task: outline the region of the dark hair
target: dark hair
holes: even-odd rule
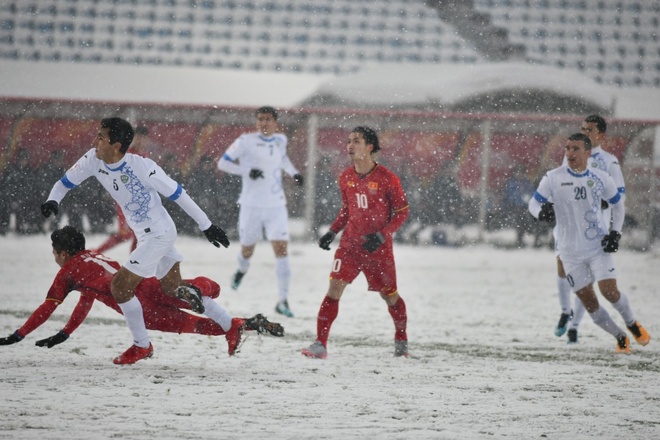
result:
[[[278,115],[277,111],[274,107],[270,106],[262,106],[256,110],[255,115],[256,116],[260,114],[270,114],[276,120],[278,119]]]
[[[568,140],[573,141],[582,141],[584,144],[586,150],[591,150],[592,146],[590,139],[588,136],[581,133],[574,133],[568,137]]]
[[[135,129],[135,135],[142,135],[147,136],[149,133],[147,127],[140,125],[142,126],[137,126]]]
[[[607,124],[605,120],[605,119],[598,115],[590,115],[586,117],[584,121],[588,123],[594,123],[600,133],[605,133],[607,129]]]
[[[369,127],[363,126],[358,126],[353,129],[351,133],[358,133],[362,134],[366,144],[370,144],[373,145],[372,153],[375,153],[381,149],[379,144],[379,140],[375,130]]]
[[[129,122],[123,119],[116,117],[109,118],[106,118],[101,121],[101,127],[109,129],[109,140],[111,144],[118,142],[121,144],[120,152],[124,153],[127,151],[134,137],[134,132],[133,128]]]
[[[51,235],[52,246],[55,251],[59,253],[60,252],[65,251],[72,256],[84,250],[85,250],[85,237],[79,230],[71,226],[66,226],[62,228],[55,230]]]

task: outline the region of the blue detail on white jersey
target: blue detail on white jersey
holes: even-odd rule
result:
[[[611,204],[613,204],[618,203],[621,199],[621,194],[619,191],[616,196],[612,197],[608,202]]]
[[[104,162],[105,167],[110,171],[121,171],[122,169],[126,164],[126,163],[124,160],[119,166],[115,168],[111,168],[106,164]]]
[[[587,181],[587,188],[590,189],[592,196],[591,209],[585,212],[584,217],[587,222],[587,226],[584,233],[585,237],[590,240],[600,239],[602,236],[606,235],[608,231],[603,229],[600,210],[601,210],[601,201],[603,198],[605,189],[604,182],[594,173],[589,173],[589,177],[594,182],[590,187]]]
[[[567,170],[569,174],[575,177],[582,177],[587,176],[589,175],[589,171],[588,169],[586,170],[582,173],[578,173],[574,171],[569,167]]]
[[[61,182],[66,188],[71,189],[76,187],[78,185],[76,185],[69,180],[65,174],[60,180]]]
[[[625,187],[621,187],[617,188],[617,189],[620,195],[621,194],[625,194],[626,192],[626,191]]]
[[[128,181],[123,184],[131,194],[132,198],[131,202],[127,203],[124,207],[127,211],[131,213],[131,220],[137,224],[150,219],[148,215],[149,207],[151,199],[151,195],[134,173],[130,167],[126,167],[123,171],[122,178],[125,174],[128,178]]]
[[[183,191],[183,189],[181,185],[179,183],[178,186],[175,192],[171,195],[168,198],[173,201],[177,200],[181,195]]]
[[[223,156],[223,159],[234,162],[234,158],[233,160],[226,152]]]
[[[539,193],[537,192],[535,192],[533,196],[535,200],[536,200],[541,203],[547,203],[548,201],[548,199],[544,197]]]

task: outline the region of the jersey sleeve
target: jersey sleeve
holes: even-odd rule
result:
[[[67,323],[63,328],[62,331],[69,335],[71,335],[82,323],[90,312],[94,302],[94,298],[86,295],[81,295],[78,303],[74,309]]]
[[[610,167],[609,174],[614,182],[617,188],[617,190],[620,194],[625,195],[625,184],[620,164],[615,160]]]
[[[243,171],[241,165],[237,162],[240,158],[242,153],[241,140],[241,136],[235,140],[221,157],[218,162],[217,167],[220,171],[226,172],[230,174],[238,175],[242,175]]]
[[[392,175],[390,182],[390,197],[392,213],[391,219],[381,231],[383,234],[392,235],[397,230],[398,230],[408,217],[409,210],[407,199],[399,178],[395,175]]]
[[[538,219],[539,214],[541,210],[542,204],[550,202],[551,195],[550,186],[550,178],[547,173],[542,179],[537,189],[533,195],[530,199],[528,203],[528,210],[534,217]]]
[[[59,203],[70,190],[78,186],[88,178],[92,176],[90,164],[95,155],[94,149],[90,150],[77,161],[72,167],[67,170],[60,180],[55,183],[48,196],[47,200],[53,200]]]
[[[181,185],[173,179],[157,164],[152,159],[142,158],[146,163],[147,172],[146,183],[153,188],[159,193],[168,198],[175,200],[178,195],[182,190]]]

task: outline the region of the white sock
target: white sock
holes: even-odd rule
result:
[[[634,315],[631,307],[628,300],[627,295],[620,291],[620,299],[616,303],[612,303],[613,307],[620,313],[626,324],[628,326],[632,325],[635,321]]]
[[[569,328],[574,329],[578,328],[584,315],[586,310],[579,297],[575,296],[573,309],[574,315],[571,321],[570,320]]]
[[[608,312],[604,308],[599,306],[597,310],[590,315],[594,323],[616,338],[620,335],[625,333],[611,318]]]
[[[557,281],[558,295],[562,313],[566,314],[570,314],[571,308],[570,300],[571,296],[571,287],[566,278],[557,276]]]
[[[289,260],[288,256],[280,258],[276,258],[276,272],[278,280],[279,297],[281,301],[287,300],[291,276],[291,272]]]
[[[128,327],[133,337],[134,343],[137,346],[143,348],[149,348],[150,343],[144,320],[143,311],[141,304],[137,297],[135,296],[126,302],[119,304]]]
[[[230,331],[232,324],[232,317],[226,309],[209,297],[203,296],[202,301],[205,308],[204,314],[220,325],[225,331]]]
[[[249,259],[245,259],[242,254],[243,253],[239,252],[238,257],[238,268],[242,273],[246,273],[248,271],[250,263]]]

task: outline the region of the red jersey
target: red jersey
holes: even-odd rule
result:
[[[80,299],[63,331],[70,335],[85,320],[96,299],[121,314],[122,312],[111,292],[111,280],[120,268],[119,263],[95,251],[85,250],[72,257],[59,270],[48,292],[45,300],[18,331],[21,336],[25,336],[43,324],[72,291],[80,291]],[[209,320],[188,314],[178,309],[189,309],[189,304],[182,300],[167,295],[163,292],[157,279],[153,278],[144,278],[134,291],[141,303],[147,329],[176,332],[200,332],[201,327],[196,322],[207,320],[211,323],[202,329],[210,334],[222,334],[222,329]],[[198,277],[193,280],[185,280],[198,287],[204,296],[215,298],[219,295],[220,288],[218,284],[206,277]]]
[[[330,230],[337,233],[345,229],[340,245],[359,246],[365,241],[361,238],[366,234],[382,233],[386,239],[386,244],[391,245],[391,235],[403,224],[408,214],[408,203],[399,178],[384,166],[377,164],[373,170],[365,176],[359,175],[352,166],[343,171],[338,180],[342,198],[343,205],[336,219],[331,226]]]

